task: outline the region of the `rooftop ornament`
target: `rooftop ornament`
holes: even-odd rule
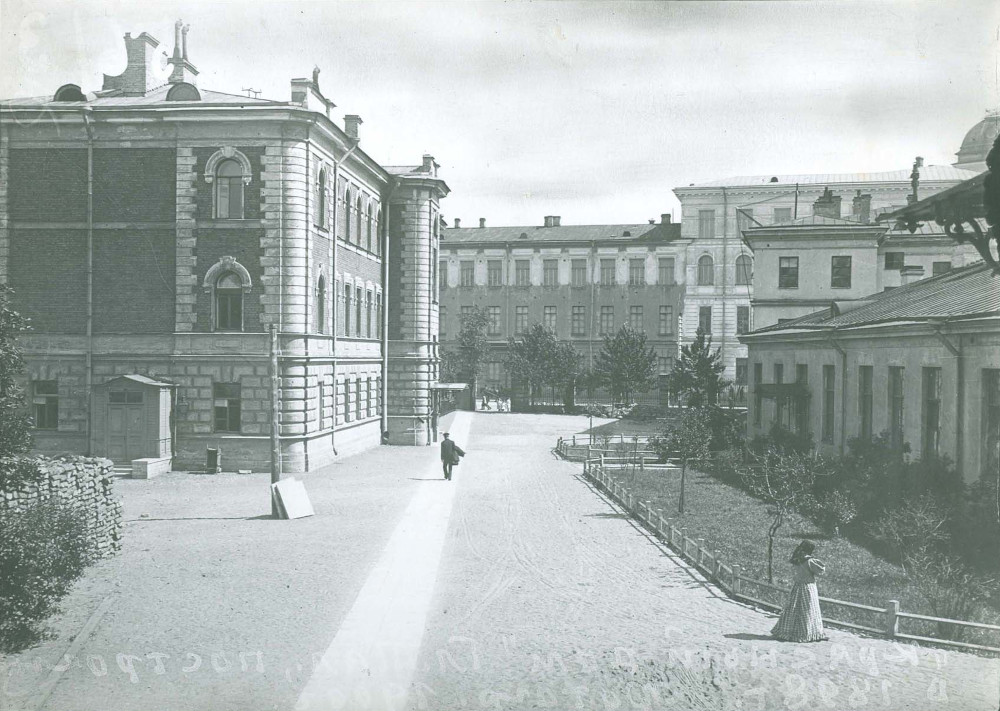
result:
[[[988,171],[923,200],[915,201],[903,208],[880,216],[877,221],[895,221],[896,227],[914,233],[921,224],[932,220],[942,227],[947,235],[960,244],[970,243],[996,274],[1000,274],[1000,192],[1000,137],[998,137],[986,159]],[[984,230],[979,218],[984,218],[989,227]]]

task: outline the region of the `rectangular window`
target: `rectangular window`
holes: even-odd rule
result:
[[[438,269],[438,281],[439,289],[442,290],[447,289],[448,285],[447,261],[440,261]]]
[[[474,286],[474,262],[470,260],[464,260],[460,262],[460,286],[465,287],[470,287]]]
[[[241,414],[241,387],[239,383],[213,383],[213,392],[214,424],[216,432],[231,432],[236,433],[240,432]]]
[[[439,319],[438,317],[439,324],[438,326],[439,340],[444,340],[447,332],[446,326],[447,318],[447,307],[443,304],[439,306]]]
[[[375,390],[376,410],[375,414],[379,417],[382,413],[382,378],[378,376],[375,381]]]
[[[803,435],[808,432],[809,422],[809,401],[799,393],[794,401],[794,405],[796,429],[798,433]],[[808,387],[808,364],[796,364],[796,382],[802,385],[803,389]]]
[[[645,260],[640,258],[629,260],[629,285],[633,286],[644,285],[646,281],[645,278]]]
[[[629,324],[631,329],[637,331],[644,331],[643,314],[643,307],[640,305],[633,305],[629,307]]]
[[[674,332],[674,325],[673,306],[669,305],[661,305],[659,308],[659,328],[658,332],[660,336],[672,335]]]
[[[472,315],[474,306],[469,305],[462,305],[460,314],[462,322],[468,317]]]
[[[525,287],[530,286],[530,260],[515,260],[515,285],[519,287]]]
[[[852,265],[852,256],[833,256],[831,259],[831,288],[851,288],[852,281],[851,277]]]
[[[544,327],[553,332],[557,332],[557,307],[553,305],[545,305],[543,311],[543,323]]]
[[[661,375],[667,375],[673,370],[673,355],[658,356],[658,373]]]
[[[366,303],[366,318],[367,322],[366,327],[367,336],[370,340],[375,337],[375,323],[374,310],[375,302],[373,292],[369,290],[365,293]]]
[[[748,358],[736,358],[735,365],[735,378],[734,383],[736,386],[745,387],[748,383]]]
[[[572,306],[571,331],[571,336],[585,336],[587,332],[586,323],[586,306]]]
[[[699,324],[698,328],[707,335],[712,333],[712,306],[703,306],[699,308]]]
[[[667,258],[659,258],[658,263],[658,282],[662,285],[672,285],[676,284],[675,275],[675,259],[671,257]]]
[[[859,366],[858,372],[859,384],[859,436],[862,440],[870,441],[873,434],[873,366]]]
[[[886,252],[884,256],[884,270],[901,270],[904,265],[904,252]]]
[[[501,378],[501,363],[496,361],[491,361],[487,363],[486,376],[488,381],[493,382],[498,382]]]
[[[710,239],[715,237],[715,210],[710,209],[708,210],[698,210],[698,235],[699,239]]]
[[[502,260],[487,260],[487,284],[491,287],[498,287],[502,285]]]
[[[736,326],[737,330],[737,334],[744,334],[750,331],[750,306],[737,306],[736,312],[737,322]]]
[[[521,335],[528,329],[528,306],[515,306],[515,316],[514,331],[515,335]]]
[[[946,273],[950,271],[952,267],[952,263],[949,261],[935,261],[932,265],[932,275],[935,276]]]
[[[781,427],[786,427],[785,417],[787,412],[786,405],[786,401],[784,397],[778,395],[775,400],[776,404],[776,415],[775,424]],[[779,384],[783,383],[783,363],[775,363],[773,366],[773,375],[774,383]]]
[[[922,372],[923,378],[922,398],[923,402],[922,421],[922,458],[927,459],[938,456],[939,451],[940,421],[941,389],[941,369],[936,367],[925,367]]]
[[[601,306],[599,329],[599,335],[607,335],[613,333],[614,329],[614,306]]]
[[[584,287],[587,283],[587,259],[573,259],[571,263],[571,278],[572,286],[577,287]]]
[[[499,337],[501,334],[500,311],[500,306],[487,306],[487,314],[488,320],[487,335],[491,337]]]
[[[363,401],[364,399],[363,382],[361,378],[356,378],[355,383],[355,418],[361,420],[364,416]]]
[[[779,257],[779,288],[798,288],[798,267],[799,261],[798,257]]]
[[[754,386],[754,411],[753,416],[754,424],[759,426],[762,421],[762,411],[763,399],[760,387],[763,383],[762,370],[762,364],[758,362],[754,364],[753,388]]]
[[[835,385],[835,366],[831,365],[823,365],[823,404],[822,427],[822,440],[831,444],[834,440]]]
[[[615,285],[615,259],[600,259],[600,283],[602,286]]]
[[[901,449],[904,442],[903,419],[904,396],[903,387],[903,368],[898,366],[889,366],[888,371],[888,385],[887,389],[889,418],[888,425],[891,445],[897,449]]]
[[[788,207],[776,207],[773,211],[773,223],[778,224],[788,222],[792,220],[792,208]]]
[[[543,260],[543,285],[549,287],[554,287],[558,285],[558,260],[552,259]]]
[[[58,380],[37,380],[32,382],[32,401],[34,417],[34,427],[40,429],[58,429]]]
[[[228,289],[216,288],[216,315],[217,331],[242,331],[242,306],[243,294],[242,289]]]
[[[1000,369],[982,369],[982,384],[983,388],[981,420],[982,424],[982,438],[981,475],[994,477],[1000,466],[1000,417]]]

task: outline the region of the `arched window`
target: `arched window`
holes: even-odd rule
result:
[[[697,281],[699,286],[707,286],[714,285],[714,264],[710,255],[704,255],[698,259],[698,274]]]
[[[374,227],[374,214],[375,210],[374,203],[370,202],[368,206],[367,215],[367,249],[373,253],[375,250]]]
[[[350,242],[352,241],[352,230],[353,222],[351,213],[354,196],[353,191],[348,187],[345,193],[345,207],[344,211],[345,215],[345,232],[344,237],[345,241]]]
[[[325,333],[326,317],[326,285],[324,276],[320,275],[318,280],[316,292],[316,330],[320,333]]]
[[[215,283],[214,293],[215,311],[215,331],[243,331],[243,281],[236,272],[225,272],[218,277]]]
[[[750,285],[752,282],[752,261],[749,255],[740,255],[736,260],[735,264],[736,268],[736,285]]]
[[[361,286],[356,288],[355,311],[355,316],[356,320],[355,329],[355,334],[358,338],[363,336],[362,326],[363,308],[363,294]]]
[[[344,335],[348,338],[351,334],[351,314],[352,288],[351,284],[345,282],[344,287]]]
[[[356,201],[356,210],[355,217],[356,221],[355,232],[357,243],[360,248],[362,244],[363,226],[364,214],[362,197],[359,191]]]
[[[334,295],[334,325],[332,331],[339,336],[344,335],[344,307],[343,300],[344,296],[341,287],[340,279],[335,280]]]
[[[382,215],[382,211],[380,206],[375,208],[374,228],[373,226],[375,244],[374,251],[377,255],[381,255],[381,240],[379,231]]]
[[[376,306],[375,310],[376,318],[376,334],[379,339],[383,338],[383,315],[382,294],[377,292],[376,297]]]
[[[325,168],[319,171],[317,182],[317,224],[323,228],[327,228],[327,174]]]
[[[375,313],[375,304],[372,291],[368,290],[366,293],[366,306],[368,323],[367,326],[367,336],[370,339],[375,337],[375,326],[376,322]]]
[[[220,162],[215,172],[216,192],[216,217],[224,219],[242,219],[244,215],[244,199],[243,191],[244,181],[243,168],[237,160],[227,159]]]

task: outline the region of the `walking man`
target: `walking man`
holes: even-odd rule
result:
[[[449,438],[449,432],[444,432],[442,441],[440,447],[441,458],[443,467],[444,477],[447,480],[451,480],[453,466],[459,463],[461,458],[465,453],[454,441]]]

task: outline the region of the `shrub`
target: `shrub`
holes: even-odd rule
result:
[[[42,637],[42,623],[57,610],[57,605],[93,558],[92,547],[88,541],[86,514],[81,510],[68,504],[50,500],[4,516],[0,523],[0,651],[13,652],[32,644]]]

